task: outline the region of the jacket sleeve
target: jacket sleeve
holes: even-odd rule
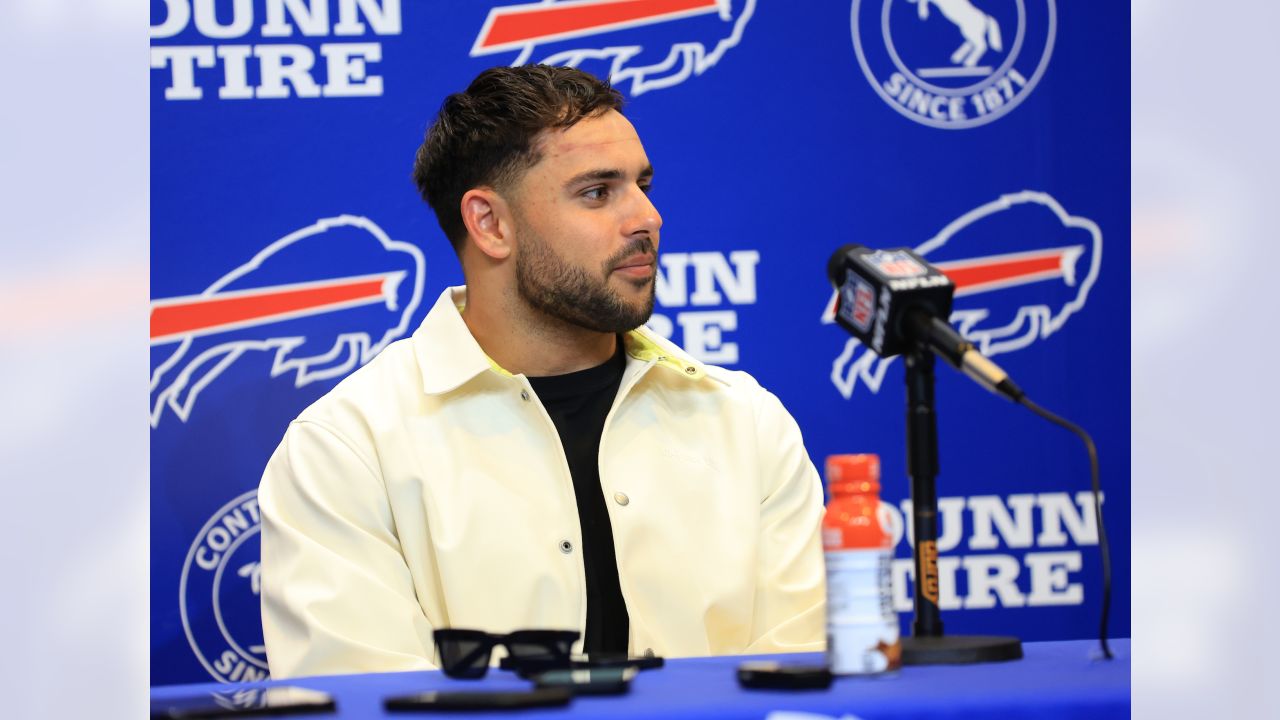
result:
[[[375,467],[334,431],[314,422],[294,421],[268,464],[258,493],[262,521],[262,619],[270,673],[275,678],[344,673],[405,671],[431,668],[432,629],[416,599],[412,580],[401,550],[385,486]]]
[[[758,445],[762,491],[758,573],[751,643],[745,653],[765,653],[819,651],[825,649],[825,568],[821,547],[821,526],[824,510],[820,479],[804,447],[799,427],[777,398],[769,392],[761,390],[762,397],[757,406]]]

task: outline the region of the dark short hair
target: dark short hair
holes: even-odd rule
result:
[[[536,137],[546,129],[567,128],[585,118],[599,116],[610,110],[621,110],[624,98],[607,82],[574,68],[539,65],[491,68],[479,74],[465,91],[447,96],[416,155],[412,177],[422,197],[433,208],[441,228],[460,254],[467,232],[460,213],[461,197],[470,189],[487,185],[501,191],[516,181],[522,173],[541,159]]]

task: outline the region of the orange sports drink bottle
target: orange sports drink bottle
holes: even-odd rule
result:
[[[891,570],[893,557],[892,536],[889,530],[889,518],[879,504],[879,458],[875,454],[830,455],[825,463],[829,496],[822,532],[827,578],[827,662],[832,673],[839,675],[870,674],[897,669],[902,664],[899,622],[892,603]]]

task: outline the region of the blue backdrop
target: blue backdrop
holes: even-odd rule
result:
[[[816,465],[833,452],[876,452],[883,458],[883,496],[907,518],[901,362],[879,361],[824,317],[832,297],[823,268],[835,246],[914,247],[958,278],[954,324],[1005,367],[1035,400],[1088,428],[1097,440],[1115,577],[1112,635],[1129,635],[1129,9],[1126,3],[1037,0],[567,0],[560,2],[381,0],[152,0],[151,675],[154,684],[264,678],[266,665],[258,616],[258,522],[255,494],[260,472],[291,418],[388,343],[411,332],[444,286],[462,283],[456,258],[409,178],[414,152],[442,99],[490,65],[550,61],[613,76],[656,170],[653,198],[664,218],[657,313],[650,324],[704,360],[751,372],[795,414]],[[1095,635],[1102,583],[1086,456],[1078,440],[939,367],[942,604],[948,633],[1008,633],[1030,641]],[[910,608],[909,535],[899,522],[898,609]]]

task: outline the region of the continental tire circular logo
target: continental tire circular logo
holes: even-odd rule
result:
[[[1044,73],[1052,54],[1056,29],[1055,0],[853,0],[851,19],[853,45],[860,65],[869,82],[882,99],[902,115],[927,126],[949,129],[971,128],[994,121],[1017,107],[1032,91]]]
[[[198,533],[187,554],[180,580],[180,613],[186,635],[197,658],[212,677],[221,682],[239,682],[259,680],[269,677],[260,619],[260,519],[255,490],[242,494],[218,509]]]

